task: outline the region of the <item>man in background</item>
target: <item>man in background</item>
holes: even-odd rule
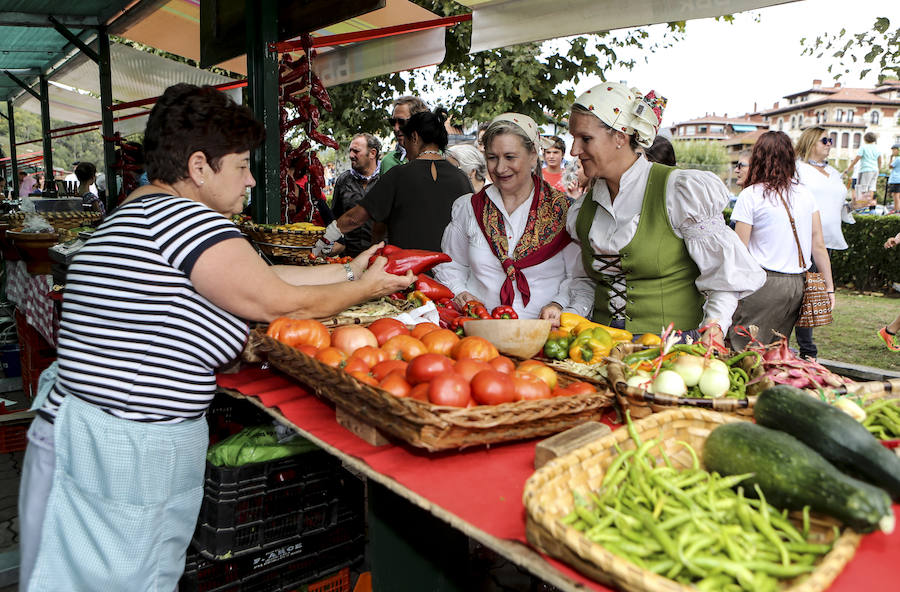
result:
[[[406,163],[406,151],[403,144],[404,140],[401,128],[413,114],[430,110],[420,98],[413,96],[402,96],[393,102],[392,115],[387,121],[394,131],[397,142],[396,149],[385,154],[380,164],[379,174],[383,174],[395,166]]]
[[[543,179],[553,187],[564,193],[566,190],[565,185],[562,180],[563,172],[563,158],[566,148],[565,142],[559,136],[549,136],[545,137],[552,142],[551,146],[543,150],[543,155],[545,166],[542,170]]]
[[[29,175],[23,171],[19,171],[19,196],[20,198],[28,196],[34,189],[36,185],[36,181],[33,176]]]
[[[379,178],[379,170],[378,161],[382,145],[376,137],[368,133],[361,133],[353,136],[348,149],[351,168],[340,174],[335,182],[332,203],[332,210],[336,219],[357,205]],[[346,234],[337,242],[344,245],[344,254],[355,257],[372,244],[372,221],[368,220],[361,227]],[[339,252],[337,247],[331,254]]]

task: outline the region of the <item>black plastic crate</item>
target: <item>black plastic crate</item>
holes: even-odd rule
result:
[[[268,489],[280,488],[295,483],[312,480],[340,469],[340,461],[321,449],[266,462],[254,463],[236,467],[219,467],[207,462],[205,487],[207,495],[217,496],[221,493],[237,493],[263,486]]]
[[[336,526],[320,533],[298,537],[286,544],[266,550],[223,561],[210,560],[193,550],[189,550],[184,574],[179,585],[179,592],[281,592],[290,590],[316,580],[323,575],[354,564],[363,559],[365,549],[364,522],[362,517],[344,508]]]
[[[206,416],[209,427],[210,444],[213,444],[230,436],[247,427],[271,424],[273,420],[271,416],[261,409],[248,401],[221,394],[216,396],[207,411]]]
[[[340,501],[337,497],[332,499],[306,506],[300,506],[289,513],[233,528],[219,528],[205,524],[199,525],[194,535],[193,544],[204,556],[214,558],[242,556],[275,545],[280,545],[298,537],[323,531],[336,526]]]

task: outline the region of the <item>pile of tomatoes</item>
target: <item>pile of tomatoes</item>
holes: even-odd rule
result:
[[[559,385],[557,373],[539,360],[526,360],[517,365],[507,357],[500,355],[494,345],[482,338],[472,336],[460,338],[452,331],[427,322],[418,324],[411,329],[395,319],[379,319],[367,327],[351,326],[339,327],[331,333],[318,321],[278,318],[270,324],[267,334],[330,366],[341,369],[359,381],[378,387],[398,397],[409,397],[438,405],[466,407],[593,393],[597,389],[587,382],[574,382],[564,386]]]

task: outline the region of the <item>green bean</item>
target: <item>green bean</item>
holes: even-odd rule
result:
[[[635,454],[636,450],[629,450],[629,451],[619,454],[616,458],[610,465],[605,474],[600,487],[606,487],[612,480],[627,460]]]
[[[810,508],[808,505],[805,505],[802,510],[802,526],[803,528],[802,533],[804,540],[808,538],[810,529],[810,514],[809,516]]]
[[[630,416],[630,412],[627,410],[625,411],[626,421],[626,425],[627,431],[629,435],[635,444],[635,446],[639,448],[643,443],[635,428]]]
[[[754,369],[759,366],[762,360],[762,356],[758,352],[752,351],[745,351],[731,358],[726,361],[726,365],[731,366],[740,361],[745,357],[752,355],[756,357],[755,362],[752,367]]]
[[[669,559],[662,559],[648,564],[648,570],[656,574],[660,574],[665,571],[672,569],[676,564],[675,560]]]
[[[769,521],[768,507],[765,501],[764,495],[758,485],[755,484],[754,487],[761,502],[761,510],[759,514],[755,512],[751,512],[750,517],[760,531],[776,548],[779,551],[783,565],[787,566],[789,563],[789,558],[787,550],[781,540],[775,532]]]
[[[575,511],[578,515],[580,519],[590,526],[594,526],[598,524],[599,520],[598,516],[586,508],[582,506],[576,506]]]
[[[586,523],[580,519],[575,522],[572,525],[573,528],[579,531],[586,531],[588,527]]]
[[[578,520],[578,515],[574,510],[568,514],[560,519],[560,522],[566,525],[570,525]]]
[[[691,445],[683,441],[679,440],[675,443],[683,445],[690,454],[692,458],[692,469],[700,469],[700,464],[699,459],[695,451]]]

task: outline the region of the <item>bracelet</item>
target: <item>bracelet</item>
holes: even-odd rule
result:
[[[833,294],[836,292],[832,291],[829,291],[825,293],[829,294]]]
[[[351,266],[347,263],[343,263],[344,270],[346,271],[347,281],[352,281],[356,280],[356,277],[354,272]]]

